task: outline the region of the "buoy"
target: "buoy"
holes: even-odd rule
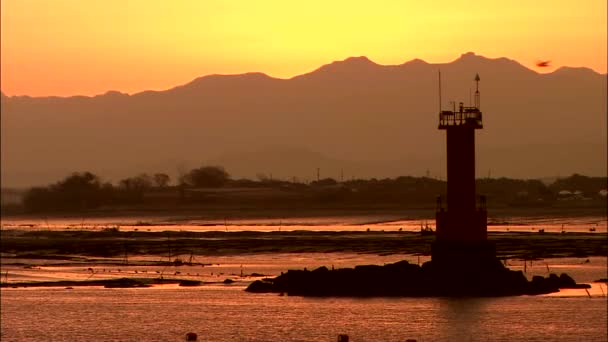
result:
[[[185,335],[185,340],[188,341],[197,341],[197,334],[192,332],[190,332]]]

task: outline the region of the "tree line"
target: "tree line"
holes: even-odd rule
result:
[[[434,204],[437,196],[445,196],[447,189],[447,182],[431,178],[404,176],[395,178],[379,179],[358,179],[339,182],[331,178],[320,179],[307,184],[298,182],[260,177],[256,180],[246,179],[233,179],[222,166],[203,166],[181,174],[173,183],[169,175],[162,173],[148,174],[144,173],[120,180],[116,185],[102,181],[100,177],[90,172],[76,172],[54,184],[44,187],[35,187],[26,191],[23,201],[23,210],[30,213],[49,211],[79,211],[99,208],[151,204],[154,197],[158,203],[169,203],[220,202],[225,204],[235,200],[219,192],[213,196],[203,196],[204,192],[196,191],[203,189],[247,189],[258,188],[271,189],[276,194],[290,194],[287,196],[264,197],[264,204],[274,201],[283,203],[287,201],[299,205],[313,204],[375,205],[379,204],[429,206]],[[560,194],[563,190],[578,191],[579,197],[585,199],[605,201],[606,197],[599,192],[607,187],[607,177],[589,177],[576,174],[559,180],[547,185],[539,180],[524,180],[504,178],[477,180],[477,192],[486,196],[490,202],[512,205],[544,205],[560,199]],[[248,200],[256,205],[255,197]]]
[[[100,177],[90,172],[74,172],[63,180],[45,187],[34,187],[26,191],[23,201],[23,208],[29,212],[82,210],[93,209],[105,205],[119,205],[141,203],[146,192],[153,191],[162,191],[172,188],[170,176],[164,173],[149,174],[145,173],[123,179],[115,185],[108,182],[103,182]],[[177,187],[181,188],[190,187],[220,187],[226,184],[230,178],[229,174],[221,167],[213,166],[208,166],[193,169],[179,177],[177,181]]]

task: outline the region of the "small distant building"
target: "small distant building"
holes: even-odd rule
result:
[[[572,191],[566,190],[562,190],[558,192],[558,200],[587,200],[591,199],[587,197],[586,198],[583,192],[579,190]]]

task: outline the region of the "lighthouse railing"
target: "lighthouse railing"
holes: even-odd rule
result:
[[[473,124],[477,126],[481,127],[482,123],[482,114],[477,108],[473,107],[464,107],[462,111],[458,112],[450,111],[441,111],[439,114],[439,127],[456,126],[466,124]]]

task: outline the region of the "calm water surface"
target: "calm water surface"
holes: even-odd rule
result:
[[[246,274],[258,271],[272,277],[289,268],[315,267],[335,263],[337,267],[350,267],[356,264],[393,262],[404,258],[417,263],[417,256],[407,255],[386,256],[331,253],[318,253],[226,256],[209,258],[214,265],[196,268],[208,285],[192,288],[169,286],[134,289],[105,289],[100,287],[52,288],[2,288],[1,341],[181,341],[186,332],[197,332],[201,341],[335,341],[338,334],[347,333],[353,341],[403,341],[409,338],[426,341],[607,341],[607,286],[592,281],[606,276],[606,257],[545,259],[526,264],[527,275],[567,272],[580,282],[594,284],[588,295],[585,290],[571,290],[545,296],[527,296],[500,298],[378,298],[368,299],[334,298],[325,299],[282,296],[275,294],[251,294],[243,291],[251,278],[240,278],[239,271],[244,268]],[[82,267],[59,266],[46,269],[20,269],[21,275],[32,279],[53,278],[71,279],[86,276],[88,271]],[[165,270],[167,274],[176,270],[193,275],[195,270],[182,266]],[[509,268],[523,270],[523,260],[509,260]],[[119,276],[134,276],[134,270],[123,267]],[[238,281],[232,285],[218,284],[228,276]],[[106,277],[96,273],[93,277]]]
[[[243,287],[212,286],[199,288],[161,287],[142,289],[77,288],[73,290],[57,289],[2,289],[2,341],[181,341],[186,332],[196,332],[202,341],[335,341],[338,333],[346,333],[355,341],[403,341],[409,337],[422,341],[606,341],[608,337],[606,332],[607,310],[606,299],[601,297],[548,297],[468,298],[431,298],[315,299],[243,292]]]
[[[123,231],[149,231],[153,232],[172,231],[230,231],[234,232],[243,231],[292,231],[297,230],[320,231],[363,231],[368,230],[381,231],[419,231],[421,227],[428,225],[435,230],[435,219],[406,219],[393,215],[363,215],[355,216],[316,217],[271,219],[266,218],[258,219],[234,219],[228,218],[221,220],[175,217],[122,217],[114,218],[110,217],[96,218],[20,218],[16,217],[6,218],[0,218],[2,229],[39,230],[100,230],[110,227],[116,227]],[[513,217],[488,220],[488,231],[502,232],[506,231],[521,232],[532,232],[542,229],[546,232],[591,232],[604,233],[608,232],[608,223],[605,216],[563,217],[559,218],[540,216],[536,217]]]

